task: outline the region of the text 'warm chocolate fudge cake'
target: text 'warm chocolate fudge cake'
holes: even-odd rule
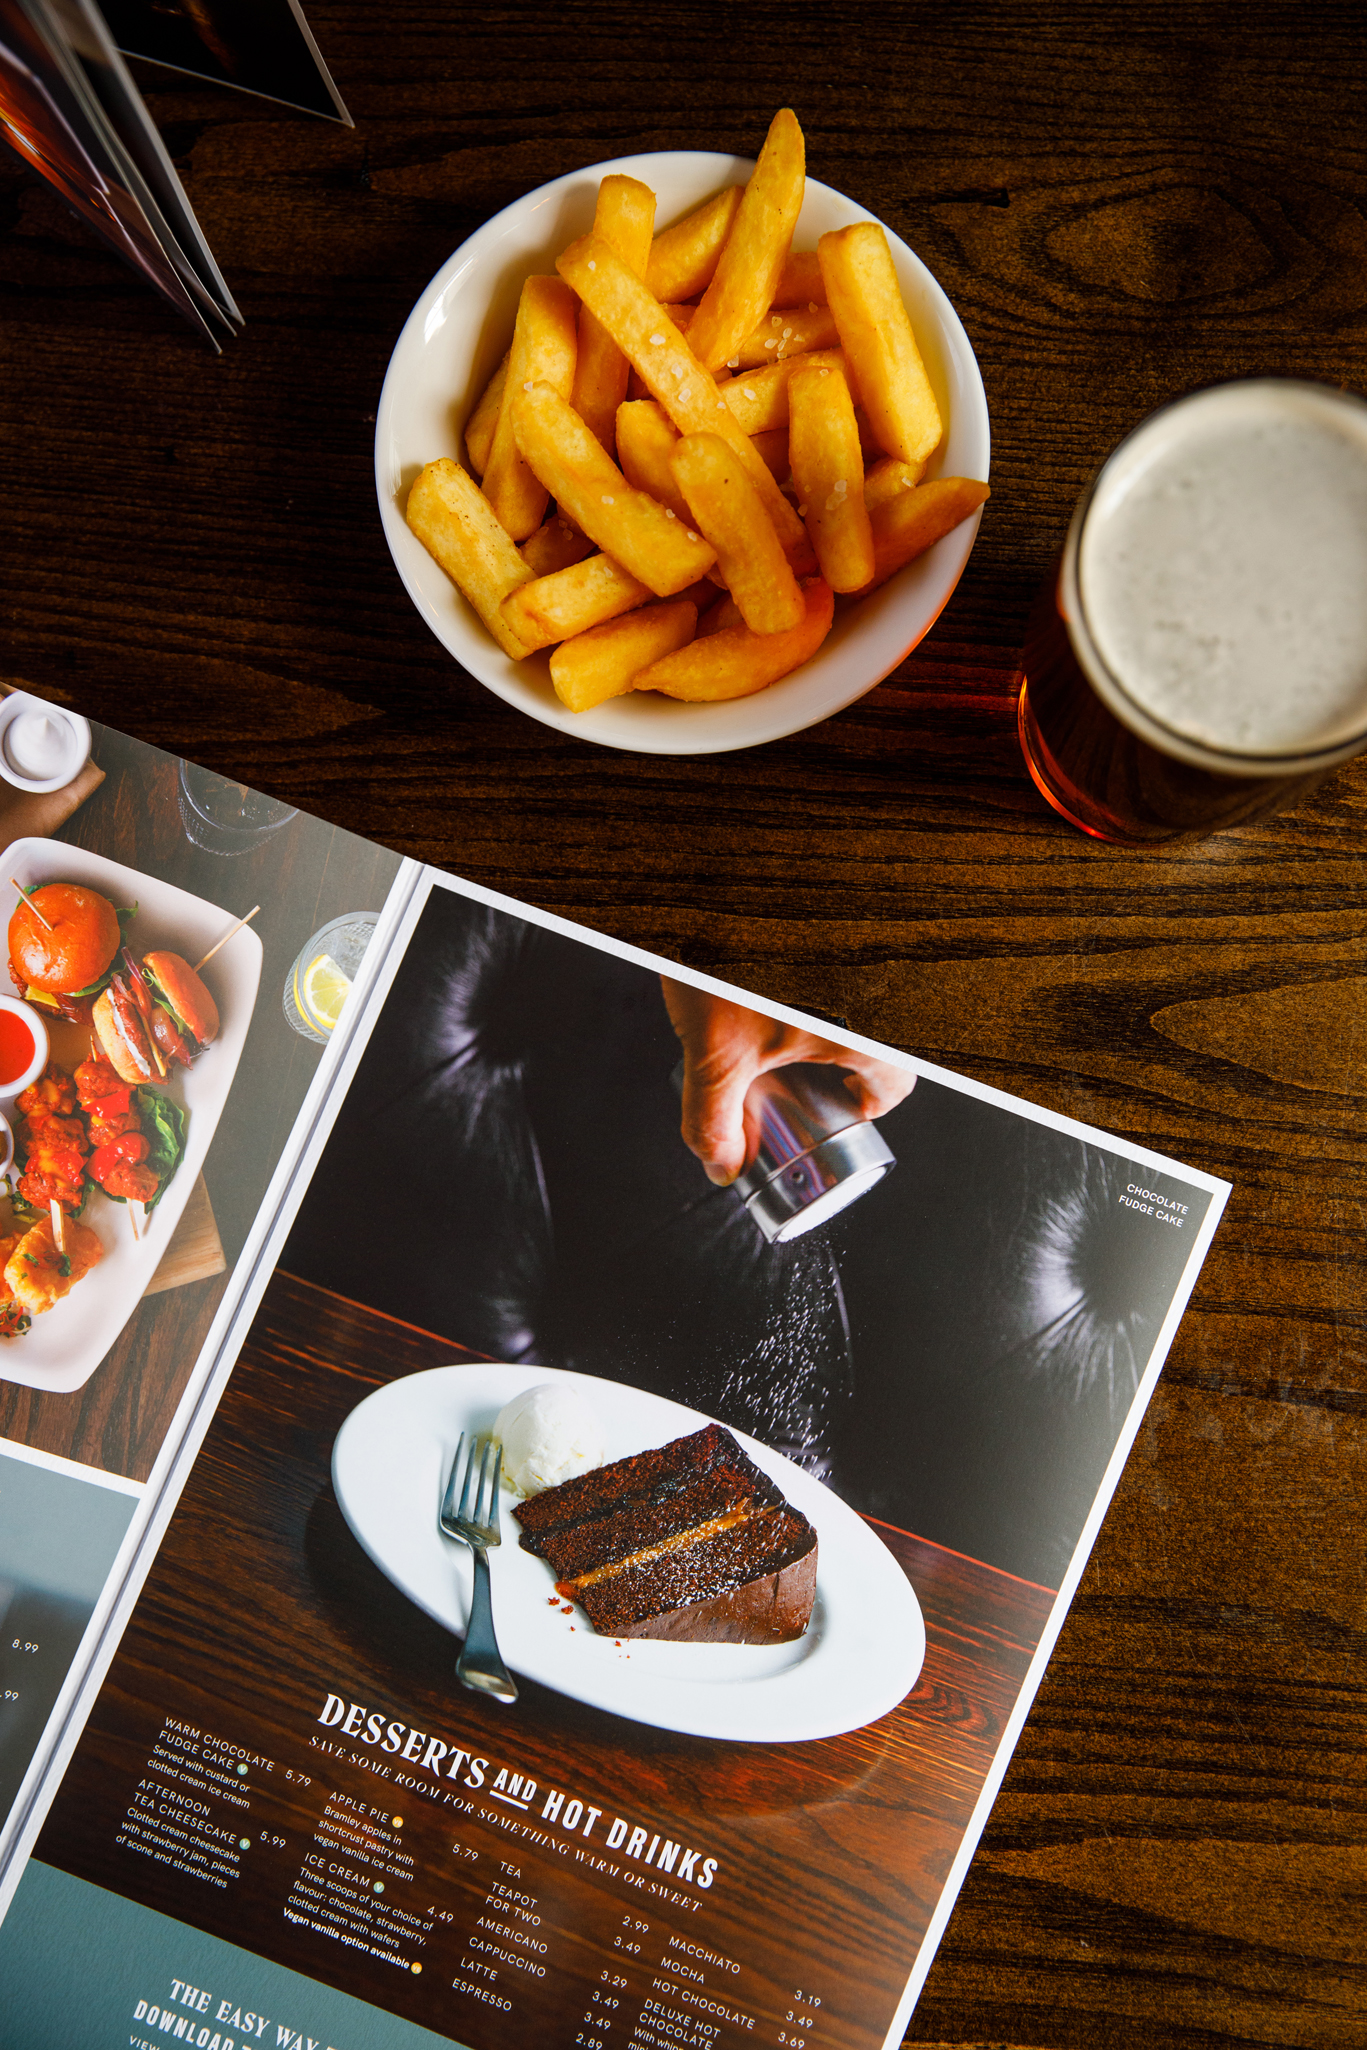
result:
[[[803,1636],[815,1599],[818,1543],[815,1530],[722,1426],[713,1424],[659,1448],[613,1462],[539,1493],[515,1508],[523,1546],[549,1563],[560,1594],[579,1603],[602,1635],[716,1643],[778,1643]]]

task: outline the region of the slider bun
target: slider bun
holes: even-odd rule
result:
[[[10,957],[26,986],[56,995],[87,989],[104,974],[122,942],[116,910],[105,896],[80,884],[53,883],[35,889],[30,899],[21,899],[10,921],[8,935]]]
[[[217,1038],[220,1027],[218,1010],[208,989],[193,967],[175,952],[153,951],[143,957],[142,968],[164,995],[169,1007],[184,1023],[202,1047]]]

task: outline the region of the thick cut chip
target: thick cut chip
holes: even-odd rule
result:
[[[988,484],[965,478],[941,478],[924,483],[883,503],[871,515],[875,560],[875,573],[864,589],[873,590],[943,537],[985,502],[990,494]]]
[[[834,317],[829,308],[822,305],[814,311],[806,309],[791,309],[769,313],[745,339],[727,364],[730,369],[743,369],[764,366],[809,352],[838,347],[839,340]]]
[[[686,337],[678,333],[657,300],[601,239],[589,236],[570,246],[557,261],[561,273],[612,334],[681,434],[715,431],[730,442],[742,458],[787,552],[804,545],[806,532],[748,440],[748,431],[733,418],[715,380],[694,355]]]
[[[763,430],[752,437],[753,443],[772,474],[781,485],[788,479],[791,470],[787,429],[780,428],[771,430]]]
[[[465,442],[472,472],[481,478],[487,468],[506,380],[510,356],[510,350],[504,356],[484,390],[466,425]]]
[[[551,680],[558,695],[571,711],[581,712],[631,690],[638,671],[690,641],[697,623],[697,607],[686,599],[646,606],[612,622],[592,628],[557,647],[550,657]]]
[[[616,411],[626,395],[629,366],[621,351],[588,308],[580,308],[578,328],[578,351],[570,403],[600,442],[611,451]],[[656,201],[653,191],[635,178],[613,173],[600,182],[593,232],[607,241],[630,268],[642,275],[649,259]]]
[[[772,635],[796,628],[806,615],[803,599],[778,537],[749,478],[728,443],[714,433],[682,437],[671,459],[674,476],[700,529],[716,550],[718,569],[748,626],[757,634]]]
[[[525,281],[519,303],[499,417],[483,481],[484,492],[499,519],[515,541],[523,541],[536,531],[545,516],[549,495],[523,459],[514,435],[511,396],[534,382],[544,382],[567,401],[573,388],[577,349],[575,300],[560,278],[532,276]]]
[[[872,463],[881,459],[884,453],[862,408],[856,403],[855,412],[856,422],[859,430],[861,450],[866,463]],[[919,466],[923,473],[927,459],[922,459]],[[916,468],[917,464],[908,467]]]
[[[817,252],[790,252],[781,272],[772,302],[774,308],[805,307],[810,310],[826,304],[826,291]]]
[[[823,235],[817,245],[829,303],[848,362],[851,385],[883,450],[911,464],[930,455],[941,440],[942,422],[902,296],[885,231],[875,222],[861,222]]]
[[[405,513],[410,528],[465,597],[506,653],[518,660],[530,651],[528,643],[500,617],[501,602],[520,586],[531,582],[534,575],[472,478],[452,460],[444,457],[427,465],[411,487]]]
[[[716,702],[753,694],[792,672],[815,653],[828,633],[833,616],[834,596],[822,578],[814,577],[802,583],[805,616],[800,625],[781,634],[757,635],[744,625],[723,627],[658,660],[636,675],[636,690],[654,689],[675,698],[698,702]]]
[[[705,608],[715,604],[719,594],[719,588],[712,575],[708,576],[678,595],[676,601],[685,599],[693,603],[699,614]]]
[[[895,457],[888,456],[875,463],[865,474],[863,489],[865,507],[871,515],[877,507],[916,487],[921,481],[926,465],[924,460],[915,464],[908,464]]]
[[[687,300],[702,292],[714,274],[719,257],[741,203],[743,187],[733,186],[721,191],[655,237],[644,276],[648,290],[662,303]]]
[[[629,482],[674,512],[677,518],[690,521],[689,508],[674,478],[670,460],[681,436],[662,408],[654,399],[624,403],[618,410],[616,429],[619,462]]]
[[[517,390],[512,401],[518,444],[528,464],[562,509],[596,544],[659,596],[673,596],[704,574],[715,558],[713,548],[674,514],[645,493],[631,486],[580,417],[547,385],[533,384],[530,390]]]
[[[516,635],[526,652],[563,641],[646,603],[653,595],[648,587],[609,557],[598,553],[580,562],[527,583],[508,598],[504,614],[505,629]]]
[[[789,384],[789,450],[793,479],[822,575],[837,593],[863,588],[874,575],[875,555],[869,516],[864,503],[864,473],[857,426],[847,381],[839,369],[816,367],[796,370]]]
[[[845,358],[839,349],[815,352],[773,363],[767,368],[742,374],[720,385],[720,393],[741,427],[750,435],[788,427],[788,385],[793,371],[800,365],[845,369]]]
[[[805,180],[805,147],[801,129],[791,109],[781,109],[773,120],[755,169],[745,189],[736,217],[690,330],[695,355],[713,371],[725,364],[770,308],[802,205]]]
[[[700,637],[726,628],[743,626],[744,622],[738,606],[729,594],[723,594],[720,602],[714,603],[704,616],[700,617],[697,632]]]
[[[585,559],[595,552],[593,543],[569,521],[557,513],[551,517],[522,545],[520,552],[536,577],[544,577]]]

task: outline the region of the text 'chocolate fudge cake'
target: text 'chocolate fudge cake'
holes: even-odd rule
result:
[[[697,1433],[591,1471],[537,1494],[516,1508],[522,1546],[548,1561],[560,1593],[582,1605],[597,1633],[612,1636],[720,1643],[776,1643],[802,1637],[809,1623],[816,1590],[817,1534],[806,1517],[792,1506],[725,1428],[711,1423]]]

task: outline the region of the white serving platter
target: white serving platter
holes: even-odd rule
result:
[[[135,1241],[129,1209],[97,1192],[81,1217],[105,1244],[104,1258],[59,1304],[35,1318],[27,1334],[0,1343],[0,1379],[51,1392],[69,1393],[82,1387],[111,1349],[160,1265],[203,1165],[232,1085],[254,1008],[262,965],[262,943],[253,929],[244,926],[216,955],[203,974],[220,1012],[220,1035],[189,1069],[176,1068],[165,1088],[187,1111],[185,1155],[149,1219],[145,1237]],[[54,839],[24,838],[10,844],[0,887],[0,929],[6,929],[19,898],[12,877],[29,889],[56,880],[89,885],[119,907],[137,904],[137,915],[127,930],[127,942],[137,958],[159,947],[175,951],[193,964],[217,942],[238,915],[151,876]],[[0,1109],[12,1114],[12,1100],[0,1097]]]
[[[738,1430],[736,1439],[818,1531],[818,1589],[811,1622],[803,1639],[776,1646],[699,1645],[599,1637],[577,1606],[567,1615],[547,1563],[519,1547],[512,1492],[501,1496],[502,1544],[489,1553],[495,1623],[503,1658],[511,1670],[591,1705],[654,1727],[733,1741],[778,1743],[815,1740],[864,1726],[894,1709],[916,1683],[925,1653],[925,1631],[916,1595],[896,1559],[862,1518],[820,1481]],[[711,1420],[691,1409],[624,1384],[527,1365],[473,1364],[429,1370],[389,1383],[350,1414],[334,1442],[333,1483],[342,1512],[365,1552],[402,1593],[453,1633],[464,1635],[471,1589],[470,1554],[436,1527],[438,1503],[462,1432],[488,1432],[504,1404],[523,1389],[556,1381],[578,1390],[602,1421],[609,1461],[691,1434]]]

